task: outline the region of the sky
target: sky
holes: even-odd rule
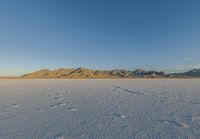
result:
[[[131,70],[139,68],[150,70],[162,70],[166,72],[179,72],[194,68],[200,68],[200,0],[0,0],[0,76],[13,76],[20,75],[44,68],[52,69],[56,69],[61,67],[70,68],[84,67],[94,69],[126,69]]]

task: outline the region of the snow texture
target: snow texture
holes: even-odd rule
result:
[[[200,136],[200,80],[196,79],[149,79],[117,80],[87,80],[83,79],[79,80],[39,80],[0,80],[0,139],[198,139]]]

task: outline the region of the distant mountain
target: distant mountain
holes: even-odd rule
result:
[[[186,72],[180,73],[178,73],[173,74],[179,77],[200,77],[200,69],[193,69]]]
[[[136,76],[141,76],[141,77],[145,75],[146,73],[146,71],[142,69],[137,69],[133,71],[133,74]]]
[[[170,76],[168,75],[163,72],[149,71],[145,71],[141,69],[133,70],[135,71],[123,70],[93,70],[84,68],[70,69],[65,68],[62,68],[54,70],[45,69],[41,70],[21,76],[21,78],[29,78],[27,79],[36,78],[59,78],[63,79],[68,78],[134,78],[138,77],[155,78],[161,78]]]
[[[23,78],[129,78],[133,77],[131,72],[120,70],[112,70],[108,71],[104,70],[93,70],[84,68],[70,69],[65,68],[61,68],[59,69],[58,69],[51,71],[47,69],[45,69],[31,73],[20,76]]]
[[[161,71],[160,72],[156,71],[146,71],[142,69],[136,69],[138,70],[134,70],[133,72],[135,76],[135,77],[139,77],[154,78],[161,78],[165,77],[165,78],[170,76],[170,75],[165,73]]]
[[[34,72],[27,74],[24,75],[18,78],[35,79],[44,78],[58,78],[62,79],[73,78],[77,79],[80,78],[80,79],[85,78],[96,78],[105,79],[109,78],[113,79],[118,78],[181,78],[200,77],[200,69],[195,69],[182,73],[177,73],[167,74],[161,71],[160,72],[156,71],[146,71],[142,69],[137,69],[133,71],[127,70],[95,70],[83,68],[70,69],[66,68],[58,68],[60,69],[53,70],[45,69]]]

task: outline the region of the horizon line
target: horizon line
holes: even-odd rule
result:
[[[200,69],[198,68],[193,67],[182,69],[178,69],[178,68],[176,69],[170,68],[166,70],[170,71],[171,69],[171,72],[166,72],[168,71],[160,69],[158,68],[159,69],[154,68],[156,69],[151,68],[147,69],[149,68],[135,68],[133,69],[119,68],[105,69],[101,68],[103,69],[95,68],[91,68],[85,67],[79,66],[81,67],[68,67],[52,68],[41,68],[37,70],[34,70],[22,73],[23,74],[13,75],[2,75],[0,74],[1,79],[3,77],[7,78],[18,77],[31,73],[43,70],[48,70],[52,71],[60,69],[77,69],[82,68],[92,70],[108,71],[116,70],[120,70],[131,71],[139,70],[148,71],[146,72],[150,71],[163,72],[167,74],[179,73],[183,73],[194,69]]]

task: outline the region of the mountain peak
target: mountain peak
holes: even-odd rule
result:
[[[165,74],[164,72],[160,71],[161,72],[155,71],[146,71],[143,69],[137,69],[133,71],[125,70],[94,70],[81,67],[75,69],[65,68],[60,68],[52,71],[48,69],[44,69],[31,73],[20,76],[23,78],[131,78],[138,77],[143,78],[141,77],[150,78],[167,78],[186,77],[200,77],[200,69],[193,69],[184,73]]]

